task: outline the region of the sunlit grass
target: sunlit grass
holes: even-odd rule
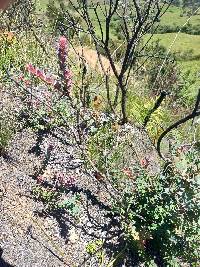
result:
[[[173,25],[177,26],[181,26],[185,23],[189,16],[183,15],[183,11],[181,8],[173,6],[171,6],[168,11],[164,14],[161,20],[161,25],[166,25],[173,26]],[[197,14],[191,17],[190,22],[193,25],[200,25],[200,13],[198,12]]]

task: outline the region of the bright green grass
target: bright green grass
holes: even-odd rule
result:
[[[176,40],[172,46],[172,48],[171,45],[173,42],[177,34],[175,33],[167,33],[163,34],[155,34],[152,39],[154,41],[159,40],[160,44],[164,46],[167,50],[167,52],[170,48],[171,46],[171,51],[171,52],[178,53],[182,54],[182,55],[187,53],[187,60],[183,60],[183,59],[179,60],[178,63],[182,71],[185,72],[189,71],[195,75],[196,75],[196,73],[200,71],[200,36],[198,35],[191,35],[183,33],[178,34],[178,36]],[[178,55],[177,53],[177,57],[178,59]]]
[[[191,51],[190,55],[188,55],[192,58],[200,56],[200,35],[191,35],[183,33],[179,33],[178,36],[171,49],[172,52],[180,52],[185,53],[189,51]],[[151,39],[154,41],[159,40],[161,45],[162,45],[167,48],[167,51],[169,49],[175,38],[177,34],[178,33],[167,33],[163,34],[154,34],[153,38]],[[148,39],[148,34],[147,37]]]
[[[161,25],[177,26],[181,26],[187,21],[188,17],[186,15],[182,16],[180,15],[183,13],[181,8],[175,7],[176,6],[171,6],[168,10],[163,16],[161,20]],[[192,16],[189,22],[193,25],[200,25],[200,10],[197,15]]]
[[[183,70],[189,70],[194,73],[197,72],[195,73],[199,72],[200,74],[200,60],[190,60],[186,61],[179,61],[178,64],[180,65]],[[200,76],[199,79],[200,81]]]
[[[189,61],[182,61],[178,62],[178,64],[182,73],[186,74],[188,71],[188,75],[185,75],[185,79],[184,79],[186,83],[190,84],[186,91],[184,93],[184,97],[189,100],[192,100],[197,94],[198,90],[200,87],[200,60],[193,60]]]
[[[42,13],[46,11],[47,6],[49,2],[49,0],[36,0],[36,9],[38,12],[42,12]]]

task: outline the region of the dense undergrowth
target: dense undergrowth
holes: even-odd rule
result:
[[[144,63],[139,57],[131,70],[131,77],[128,82],[127,107],[128,120],[125,124],[120,121],[121,112],[118,100],[114,111],[109,103],[106,79],[99,67],[93,69],[75,50],[80,46],[96,49],[90,38],[81,33],[79,42],[73,31],[68,29],[67,20],[63,26],[65,8],[60,11],[54,7],[54,11],[59,13],[60,17],[53,16],[50,7],[47,14],[50,18],[48,26],[40,25],[40,16],[31,5],[29,25],[26,29],[12,21],[2,29],[0,39],[1,56],[0,61],[0,71],[1,87],[7,89],[23,102],[22,107],[11,114],[5,108],[0,111],[0,153],[5,150],[16,131],[30,127],[38,137],[51,133],[55,136],[58,131],[63,137],[70,135],[71,142],[78,151],[84,167],[109,193],[108,216],[116,220],[124,246],[113,253],[111,262],[107,262],[105,252],[106,240],[99,240],[88,243],[85,248],[88,254],[96,258],[100,266],[139,266],[183,266],[184,262],[190,266],[198,266],[199,244],[199,197],[200,167],[199,120],[195,118],[180,127],[172,131],[163,141],[162,150],[166,157],[165,161],[158,159],[155,148],[158,138],[167,127],[189,113],[195,104],[196,92],[190,92],[192,83],[187,74],[182,74],[176,61],[176,55],[171,53],[168,57],[158,79],[157,75],[168,51],[158,42],[151,43],[144,52],[152,55]],[[34,200],[44,202],[44,214],[66,213],[78,220],[81,203],[80,195],[76,193],[66,200],[65,196],[71,193],[76,185],[76,177],[68,176],[67,171],[52,173],[52,177],[46,177],[45,171],[48,166],[53,148],[50,143],[45,154],[44,167],[34,176],[38,183],[32,190]],[[120,65],[124,49],[123,42],[118,49],[122,36],[115,36],[111,47],[112,53],[117,49],[115,64]],[[159,91],[166,91],[166,98],[152,113],[145,128],[143,123],[159,97]],[[110,97],[115,96],[116,77],[109,72]],[[156,153],[151,158],[147,153],[149,146]],[[161,25],[160,31],[170,32]],[[113,26],[111,37],[117,30]],[[65,146],[65,139],[59,138]],[[136,72],[141,63],[143,67]],[[2,20],[6,21],[6,12]],[[128,265],[123,265],[125,258]],[[140,49],[143,44],[141,39]]]

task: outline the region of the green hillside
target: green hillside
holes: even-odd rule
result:
[[[163,16],[161,21],[161,25],[177,26],[181,26],[185,23],[188,18],[188,16],[184,15],[183,11],[181,8],[173,6],[171,6],[168,10]],[[200,11],[199,11],[190,19],[190,23],[193,25],[200,25]]]

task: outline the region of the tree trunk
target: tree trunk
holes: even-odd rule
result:
[[[121,100],[121,104],[122,120],[122,124],[128,123],[127,122],[127,110],[126,112],[127,104],[127,91],[125,87],[123,87],[122,89],[121,87],[122,96]]]

